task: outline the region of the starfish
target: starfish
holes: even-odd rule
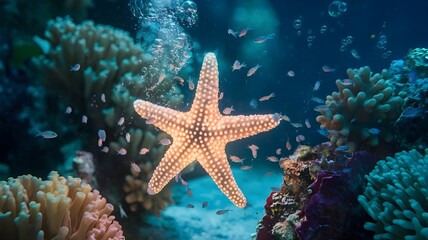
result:
[[[279,125],[279,121],[273,114],[225,116],[220,114],[218,106],[219,90],[218,65],[215,53],[207,53],[203,62],[194,100],[189,112],[181,112],[142,100],[135,100],[134,105],[135,111],[143,118],[154,118],[153,125],[166,132],[172,137],[173,141],[153,173],[148,185],[147,192],[151,195],[160,192],[169,181],[194,160],[198,161],[220,189],[236,206],[241,208],[245,207],[247,202],[245,196],[239,188],[234,178],[226,156],[225,148],[227,143],[233,141],[251,136],[271,129]]]

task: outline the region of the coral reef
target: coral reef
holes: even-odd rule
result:
[[[370,232],[363,230],[362,225],[370,218],[365,214],[361,214],[362,210],[357,201],[357,196],[363,192],[364,176],[371,170],[375,163],[375,159],[368,152],[355,152],[351,154],[337,152],[331,143],[327,142],[313,148],[301,145],[289,158],[281,160],[281,165],[284,169],[284,181],[279,192],[274,192],[267,198],[265,208],[265,215],[258,225],[257,239],[261,240],[268,239],[343,239],[351,237],[355,239],[366,239],[371,236]]]
[[[375,159],[367,152],[354,152],[347,162],[342,170],[324,170],[318,173],[316,181],[311,184],[308,188],[311,192],[309,200],[302,211],[301,217],[304,219],[296,229],[300,239],[367,239],[371,237],[371,234],[362,228],[363,224],[369,217],[365,214],[361,214],[362,210],[358,203],[357,198],[358,194],[362,193],[364,182],[363,176],[371,170],[375,163]]]
[[[372,217],[375,222],[368,222],[363,226],[368,230],[375,232],[374,239],[428,239],[428,147],[424,156],[414,149],[409,151],[404,151],[396,153],[394,157],[388,157],[384,160],[379,161],[372,172],[366,177],[368,183],[363,195],[358,196],[358,200],[368,214]]]
[[[97,190],[93,190],[88,184],[82,183],[79,178],[66,178],[59,176],[57,172],[51,172],[48,177],[48,181],[28,175],[24,175],[16,178],[9,178],[7,183],[4,181],[0,182],[0,222],[1,225],[0,232],[2,239],[116,239],[114,240],[125,239],[118,221],[114,221],[114,216],[110,216],[114,209],[113,205],[107,203],[106,199],[101,196]]]
[[[405,65],[412,70],[415,70],[417,78],[423,78],[428,77],[428,49],[426,48],[416,48],[414,49],[410,49],[406,57],[405,58]]]
[[[334,92],[326,97],[325,106],[320,106],[316,109],[322,114],[315,119],[321,124],[321,128],[328,129],[328,137],[332,143],[338,146],[346,145],[351,151],[369,149],[381,146],[386,149],[387,144],[391,144],[393,139],[393,134],[391,130],[392,125],[401,112],[401,108],[403,101],[402,97],[394,95],[393,89],[391,86],[390,75],[387,70],[383,70],[382,73],[372,74],[369,67],[365,67],[358,69],[347,69],[349,80],[336,80],[336,84],[340,92]]]
[[[64,110],[67,105],[73,110],[69,120],[73,125],[82,126],[80,134],[86,135],[82,144],[83,148],[93,153],[96,159],[98,179],[100,186],[108,185],[111,190],[125,182],[125,172],[129,171],[129,165],[133,162],[144,164],[148,162],[155,164],[165,152],[165,147],[159,144],[159,137],[164,135],[152,126],[147,124],[134,112],[132,102],[138,98],[146,99],[167,106],[177,107],[183,98],[173,78],[162,74],[158,78],[150,77],[146,74],[153,64],[152,60],[145,58],[142,50],[126,32],[108,26],[96,25],[91,21],[85,21],[80,24],[74,24],[69,17],[49,21],[44,38],[40,43],[44,45],[45,54],[33,60],[35,70],[45,77],[43,84],[60,95],[59,103]],[[149,154],[143,155],[138,153],[143,147],[151,149]],[[105,139],[101,140],[98,133],[102,129],[105,133]],[[78,64],[78,70],[70,71],[70,67]],[[85,118],[88,122],[82,123],[80,118]],[[158,213],[159,209],[154,207],[153,212]],[[108,175],[109,179],[102,178],[103,175]],[[150,196],[144,200],[152,201]],[[148,202],[142,204],[148,207]],[[144,182],[144,177],[139,176]]]

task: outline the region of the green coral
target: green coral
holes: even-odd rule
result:
[[[395,96],[391,83],[388,71],[384,70],[380,73],[372,74],[368,66],[358,69],[347,69],[347,75],[352,84],[348,84],[341,80],[336,80],[336,84],[340,92],[334,92],[326,97],[325,106],[318,111],[322,114],[315,119],[321,124],[321,128],[328,129],[328,137],[332,143],[338,146],[347,145],[351,151],[365,149],[389,143],[393,140],[393,134],[390,128],[401,111],[403,100],[400,96]],[[377,134],[372,131],[377,129],[381,132]]]
[[[428,49],[426,48],[416,48],[414,49],[410,49],[406,57],[405,58],[405,62],[406,66],[410,68],[411,70],[415,70],[418,77],[419,78],[423,78],[428,77]]]
[[[156,76],[150,76],[146,74],[150,69],[155,67],[153,61],[147,58],[141,47],[135,42],[127,32],[106,25],[97,25],[92,21],[88,20],[76,25],[69,17],[49,21],[44,37],[45,43],[38,41],[44,44],[45,54],[33,60],[35,69],[43,79],[45,86],[61,96],[60,102],[65,106],[70,106],[73,110],[69,117],[78,116],[74,120],[75,125],[82,126],[81,118],[84,114],[88,118],[84,133],[88,136],[83,138],[83,148],[90,150],[98,160],[96,164],[103,169],[102,174],[110,177],[108,181],[100,176],[100,185],[108,184],[109,188],[119,191],[132,162],[143,166],[150,166],[150,169],[145,169],[146,174],[152,174],[154,168],[165,152],[165,147],[159,144],[159,139],[165,135],[150,125],[145,124],[144,120],[134,111],[132,103],[138,98],[148,100],[165,106],[176,107],[181,104],[183,97],[174,79],[163,74]],[[161,198],[157,196],[146,196],[142,205],[149,206],[145,201],[160,203],[143,208],[147,211],[157,213],[169,202],[170,191],[167,187],[164,192],[165,197]],[[105,142],[99,140],[97,133],[99,129],[105,130],[107,137]],[[150,148],[150,152],[144,155],[138,153],[142,147]],[[70,71],[70,67],[76,64],[80,64],[78,71]],[[126,155],[118,155],[118,151],[122,149],[126,149]],[[146,176],[140,176],[135,177],[146,183]]]
[[[365,210],[376,222],[367,222],[364,227],[367,229],[375,232],[374,239],[428,239],[428,147],[424,156],[414,149],[408,152],[404,151],[396,153],[394,157],[388,157],[384,160],[378,162],[374,170],[366,177],[368,181],[364,194],[359,196],[358,200]]]

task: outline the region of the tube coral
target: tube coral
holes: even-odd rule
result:
[[[380,73],[372,75],[369,67],[365,67],[358,69],[347,69],[349,80],[336,80],[336,84],[340,92],[334,92],[326,97],[325,106],[316,109],[322,114],[315,119],[321,124],[321,128],[328,129],[328,137],[332,143],[338,146],[347,145],[351,151],[362,150],[381,145],[385,146],[386,143],[390,143],[393,139],[392,131],[390,130],[392,125],[400,113],[403,100],[400,96],[395,96],[392,88],[388,71],[384,70]]]
[[[364,193],[357,198],[359,202],[375,222],[367,222],[364,226],[366,229],[375,232],[374,239],[428,239],[428,147],[424,156],[414,149],[408,152],[404,151],[396,153],[394,157],[388,157],[384,160],[379,161],[374,169],[370,174],[366,176],[368,183]]]

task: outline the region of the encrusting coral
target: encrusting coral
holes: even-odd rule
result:
[[[405,63],[407,66],[409,68],[416,71],[416,73],[417,77],[422,78],[428,77],[428,48],[416,48],[410,50],[405,58]]]
[[[125,173],[129,168],[130,163],[143,164],[148,162],[156,164],[165,152],[165,147],[159,144],[159,137],[164,135],[152,126],[145,123],[134,111],[132,102],[138,98],[142,98],[168,106],[176,107],[181,103],[183,96],[172,77],[161,74],[155,78],[146,74],[153,65],[152,60],[146,58],[140,46],[136,44],[127,32],[107,26],[95,24],[88,20],[78,24],[73,23],[71,18],[67,17],[49,21],[44,38],[40,43],[45,50],[45,54],[33,60],[36,71],[43,73],[45,86],[61,95],[60,101],[64,108],[69,105],[73,110],[72,116],[79,115],[75,120],[75,125],[81,125],[81,117],[87,117],[85,132],[88,136],[83,139],[83,147],[90,150],[98,160],[95,164],[102,165],[104,174],[109,176],[109,188],[122,184],[125,180]],[[103,141],[99,140],[98,130],[104,130],[106,137]],[[147,148],[151,151],[143,156],[138,153],[143,148]],[[148,196],[145,201],[161,200],[155,197]],[[149,209],[143,209],[159,214],[159,208]],[[79,64],[77,69],[71,72],[70,67]],[[107,184],[103,177],[100,186]],[[117,153],[122,149],[126,151],[122,154]],[[146,202],[142,206],[149,206]],[[171,194],[166,190],[166,194]],[[135,209],[135,206],[129,208]]]
[[[116,221],[114,221],[115,217],[110,215],[114,209],[113,205],[107,203],[106,199],[101,196],[97,190],[92,190],[91,186],[82,182],[79,178],[68,177],[67,179],[58,175],[58,173],[53,171],[48,175],[48,180],[44,180],[29,175],[25,175],[14,178],[9,178],[7,182],[3,181],[0,182],[0,236],[4,239],[19,239],[23,240],[44,239],[69,239],[73,240],[88,239],[109,239],[116,240],[125,239],[121,225]]]
[[[376,221],[374,222],[368,222],[363,226],[368,230],[375,232],[374,239],[428,239],[428,147],[424,156],[414,149],[408,152],[404,151],[396,153],[394,157],[388,157],[384,160],[379,161],[372,172],[366,178],[368,183],[364,193],[357,198],[359,202],[370,216]]]
[[[325,106],[319,106],[316,110],[322,114],[315,119],[321,124],[321,128],[329,130],[327,136],[331,142],[338,146],[346,145],[351,151],[368,149],[380,145],[384,146],[393,140],[392,125],[400,113],[403,100],[400,96],[396,96],[389,80],[390,76],[387,70],[383,70],[382,73],[372,74],[369,67],[365,67],[358,69],[348,69],[347,72],[349,79],[341,80],[336,80],[336,84],[340,92],[334,92],[326,97]]]

